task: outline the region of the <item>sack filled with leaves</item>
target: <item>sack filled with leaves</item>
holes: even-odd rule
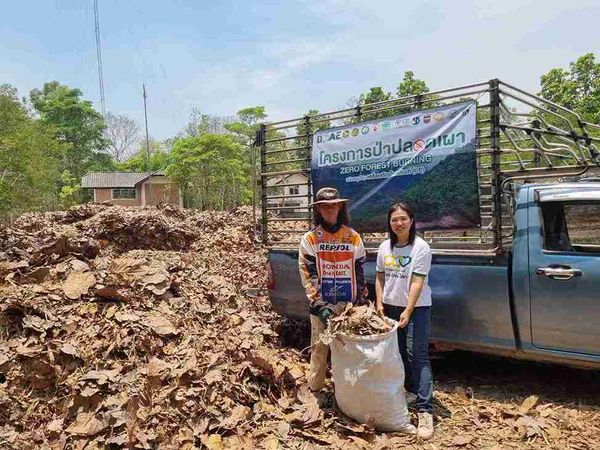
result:
[[[368,423],[382,431],[401,431],[413,434],[416,430],[410,423],[404,388],[404,367],[399,353],[397,333],[398,324],[393,320],[379,316],[371,306],[354,306],[349,304],[341,313],[331,319],[322,339],[330,345],[336,402],[340,410],[360,423]]]

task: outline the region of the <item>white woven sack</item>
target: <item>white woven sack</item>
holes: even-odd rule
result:
[[[397,329],[399,325],[394,321],[395,327],[387,333],[368,336],[357,336],[339,335],[330,343],[335,396],[338,407],[342,412],[360,423],[371,422],[379,431],[400,431],[410,423],[404,388],[405,373],[398,347]]]

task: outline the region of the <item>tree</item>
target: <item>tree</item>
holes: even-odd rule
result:
[[[376,87],[371,87],[367,93],[360,94],[358,101],[358,106],[364,107],[367,106],[362,114],[362,117],[356,119],[359,121],[364,121],[373,120],[392,115],[389,110],[381,112],[367,112],[372,108],[368,108],[369,105],[389,100],[393,97],[390,92],[385,92],[382,87],[378,86]]]
[[[397,87],[396,94],[398,98],[427,94],[431,91],[424,80],[416,79],[412,71],[406,71],[402,80]],[[396,114],[401,114],[410,112],[414,110],[433,108],[440,104],[434,100],[438,97],[433,95],[428,95],[427,100],[412,106],[400,106],[397,110]]]
[[[53,130],[29,115],[26,105],[19,99],[17,89],[8,85],[1,85],[0,90],[0,217],[33,209],[54,209],[58,204],[57,188],[60,178],[59,165],[66,147],[55,140]]]
[[[182,189],[187,206],[202,209],[224,209],[234,207],[248,202],[251,197],[247,172],[245,168],[246,160],[244,153],[244,147],[231,136],[227,135],[205,134],[204,135],[181,138],[176,141],[170,154],[170,162],[165,171],[167,175],[173,178]]]
[[[310,127],[307,127],[306,121],[301,121],[296,128],[297,136],[304,136],[310,131],[309,137],[301,137],[294,140],[295,144],[294,145],[298,147],[308,146],[310,140],[314,134],[316,132],[324,129],[331,128],[331,121],[327,115],[320,117],[317,122],[315,118],[320,115],[319,110],[311,109],[303,116],[309,119]],[[301,149],[296,152],[296,158],[308,157],[308,149]]]
[[[264,106],[254,106],[242,109],[237,112],[235,121],[229,124],[225,125],[226,129],[235,136],[237,141],[242,145],[242,163],[240,168],[241,172],[240,182],[242,183],[242,189],[247,192],[252,192],[256,193],[259,176],[256,175],[260,173],[259,162],[257,155],[257,149],[253,146],[257,132],[260,128],[260,123],[266,119],[267,114]],[[284,141],[277,143],[281,146],[285,146],[286,142]]]
[[[108,151],[116,161],[122,161],[131,155],[133,149],[138,142],[140,137],[140,128],[138,124],[135,120],[124,115],[115,115],[109,112],[106,117],[106,128],[105,135],[108,142]]]
[[[68,145],[61,166],[61,172],[67,169],[73,178],[79,179],[89,170],[90,166],[111,160],[98,155],[107,147],[107,142],[103,135],[105,124],[103,118],[94,108],[90,101],[81,99],[82,93],[79,89],[73,89],[56,81],[44,83],[43,89],[33,89],[30,94],[30,100],[34,108],[39,114],[41,122],[54,131],[55,139]]]
[[[255,106],[242,109],[237,112],[237,120],[232,123],[225,125],[225,128],[239,138],[241,143],[245,145],[250,145],[254,140],[256,132],[259,128],[259,124],[267,117],[264,106]]]
[[[396,91],[396,96],[399,98],[407,96],[426,94],[430,91],[425,81],[415,78],[413,71],[405,71],[403,80],[399,84]]]
[[[221,117],[203,113],[199,109],[194,107],[190,114],[188,123],[184,129],[179,135],[181,137],[200,136],[199,135],[208,133],[213,134],[225,134],[228,132],[226,126],[236,120],[231,116]]]
[[[117,170],[122,171],[136,172],[155,171],[164,170],[169,163],[169,152],[167,152],[163,143],[162,142],[150,139],[149,143],[150,149],[150,163],[148,166],[148,159],[147,150],[145,144],[141,144],[138,151],[131,156],[126,160],[116,165]]]
[[[579,57],[575,63],[570,63],[570,69],[554,68],[547,73],[541,76],[541,90],[539,95],[544,98],[574,111],[582,116],[583,120],[600,125],[600,63],[595,62],[595,56],[592,52]]]

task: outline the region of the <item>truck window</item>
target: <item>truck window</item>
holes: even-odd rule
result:
[[[552,202],[542,204],[542,211],[544,227],[544,249],[552,251],[595,253],[600,253],[600,202],[578,202],[574,203]]]

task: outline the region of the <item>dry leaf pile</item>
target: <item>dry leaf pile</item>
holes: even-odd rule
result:
[[[265,250],[254,248],[251,211],[243,208],[228,212],[197,213],[170,207],[129,209],[109,206],[84,205],[65,212],[24,215],[9,227],[0,229],[0,449],[74,449],[127,448],[152,449],[351,448],[393,448],[426,445],[412,437],[379,434],[342,416],[335,408],[331,388],[316,397],[305,388],[306,356],[281,344],[277,317],[272,311],[265,290]],[[521,403],[520,396],[478,397],[479,390],[493,389],[487,382],[468,380],[468,386],[482,386],[467,392],[454,372],[444,378],[442,370],[436,393],[440,402],[436,437],[431,448],[534,447],[585,448],[598,433],[598,409],[592,406],[558,405],[538,398]],[[359,330],[380,326],[368,318]]]
[[[367,305],[355,306],[351,304],[347,304],[345,308],[341,313],[330,319],[327,334],[333,336],[340,334],[362,336],[376,335],[388,332],[393,328],[393,322],[378,315],[372,307]]]

